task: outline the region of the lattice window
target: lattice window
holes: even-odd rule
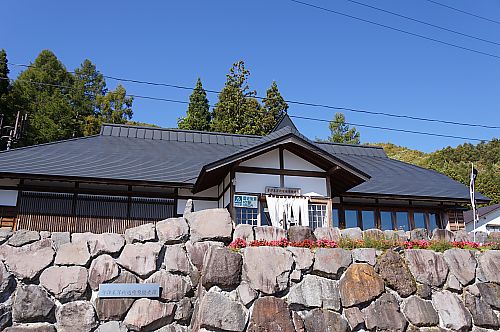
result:
[[[256,208],[238,208],[240,207],[236,208],[236,223],[239,224],[258,225],[258,209]]]
[[[325,204],[309,204],[309,226],[313,229],[317,228],[318,227],[322,227],[327,225],[327,205]]]

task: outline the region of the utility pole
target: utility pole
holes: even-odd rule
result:
[[[0,114],[0,140],[6,140],[6,150],[10,150],[12,144],[18,141],[23,135],[26,128],[27,114],[23,115],[20,114],[18,110],[14,126],[8,126],[3,124],[4,114]]]

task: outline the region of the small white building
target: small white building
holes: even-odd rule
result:
[[[468,232],[477,231],[488,232],[486,233],[495,232],[500,232],[500,204],[496,204],[494,205],[486,206],[478,209],[478,222],[477,220],[474,230],[473,214],[472,210],[464,212],[464,221],[466,225],[466,229]]]

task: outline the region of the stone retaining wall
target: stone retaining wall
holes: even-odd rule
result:
[[[124,236],[116,234],[79,234],[0,230],[0,330],[9,332],[32,331],[170,331],[291,331],[491,331],[500,329],[500,250],[491,250],[486,252],[452,249],[439,253],[427,250],[394,250],[380,251],[370,248],[347,250],[339,248],[249,247],[236,251],[226,247],[233,238],[275,240],[286,237],[295,242],[311,238],[335,240],[344,237],[361,238],[365,235],[421,239],[427,235],[422,231],[409,234],[385,233],[374,230],[362,232],[358,229],[340,230],[332,228],[317,229],[314,233],[300,227],[285,231],[269,227],[240,226],[234,231],[229,214],[223,208],[185,214],[184,218],[176,218],[127,230]],[[97,292],[100,283],[151,283],[161,284],[161,296],[157,299],[98,299]],[[433,237],[454,240],[467,235],[437,231]]]

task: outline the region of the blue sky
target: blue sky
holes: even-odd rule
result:
[[[286,99],[383,112],[466,122],[500,125],[500,60],[456,49],[296,4],[288,0],[266,1],[84,1],[38,1],[11,0],[2,2],[3,18],[0,48],[6,48],[10,63],[30,63],[42,49],[51,49],[71,71],[87,57],[106,75],[192,86],[199,75],[206,89],[221,90],[225,81],[225,75],[233,62],[243,58],[251,72],[250,85],[262,96],[274,79]],[[442,8],[424,0],[407,1],[357,0],[362,2],[500,43],[500,26]],[[305,0],[317,5],[500,56],[500,46],[473,40],[378,12],[343,0]],[[463,127],[345,112],[348,122],[486,139],[500,136],[500,130]],[[461,144],[464,140],[431,137],[357,127],[363,142],[390,142],[426,151]],[[175,127],[177,118],[185,113],[186,105],[136,99],[134,103],[134,120],[152,123],[166,127]],[[500,1],[437,0],[450,5],[500,21]],[[125,83],[128,93],[188,101],[189,91]],[[328,136],[327,124],[295,119],[298,128],[310,138]],[[330,119],[335,111],[294,105],[290,105],[289,114]],[[209,94],[210,103],[215,103],[217,95]],[[11,77],[16,77],[20,69],[12,69]],[[108,79],[108,87],[113,87],[118,83]]]

